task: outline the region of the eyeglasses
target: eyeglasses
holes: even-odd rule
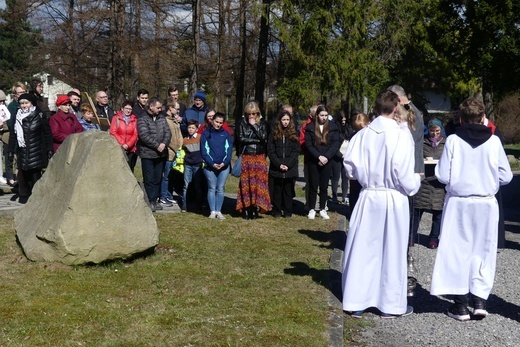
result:
[[[126,107],[122,109],[129,111],[130,111],[134,110],[130,107]]]
[[[108,96],[106,95],[102,96],[99,96],[99,98],[108,98]]]

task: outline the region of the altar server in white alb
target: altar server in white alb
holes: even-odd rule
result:
[[[409,315],[413,312],[413,308],[407,305],[407,250],[409,230],[409,207],[408,196],[415,194],[420,186],[420,175],[414,173],[414,147],[413,140],[407,128],[400,128],[394,118],[399,100],[397,94],[391,91],[385,91],[377,95],[375,109],[379,116],[366,127],[353,136],[345,155],[344,164],[349,178],[358,180],[362,188],[359,198],[352,213],[344,254],[342,279],[343,299],[343,310],[351,312],[353,317],[360,318],[367,308],[376,307],[381,313],[381,318],[392,318]]]
[[[431,295],[454,295],[454,303],[448,310],[447,315],[460,321],[470,320],[471,316],[468,307],[468,293],[472,298],[474,319],[481,319],[487,316],[486,301],[491,291],[495,277],[499,210],[495,196],[500,186],[509,183],[513,177],[506,155],[499,138],[491,133],[490,129],[483,125],[485,117],[483,103],[475,98],[468,98],[460,106],[460,112],[463,124],[458,128],[455,134],[447,138],[443,152],[434,172],[440,182],[446,184],[446,195],[441,226],[442,241],[438,247],[432,278]]]

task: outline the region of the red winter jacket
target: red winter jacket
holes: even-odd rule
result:
[[[109,132],[113,136],[122,147],[125,143],[128,147],[127,152],[132,153],[136,151],[137,147],[136,145],[138,140],[137,121],[137,117],[133,114],[130,115],[130,120],[128,126],[124,120],[124,117],[121,111],[118,111],[112,119]]]

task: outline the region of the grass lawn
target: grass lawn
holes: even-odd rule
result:
[[[253,222],[231,217],[222,222],[191,213],[156,215],[162,239],[154,254],[127,262],[116,262],[104,265],[71,267],[56,263],[34,263],[27,260],[16,242],[13,217],[0,217],[0,262],[2,299],[0,303],[0,345],[5,346],[297,346],[328,346],[327,299],[326,282],[328,274],[332,235],[337,226],[337,215],[333,213],[330,221],[318,219],[311,222],[306,217],[296,216],[289,220],[267,216]],[[347,326],[353,333],[357,328]]]

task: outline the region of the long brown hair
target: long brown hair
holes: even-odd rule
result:
[[[298,141],[298,137],[293,120],[289,111],[285,110],[281,110],[278,114],[276,119],[275,126],[273,132],[273,140],[281,140],[284,136],[292,141]],[[290,119],[289,124],[286,128],[283,128],[281,120],[285,116],[289,116]]]
[[[315,145],[317,146],[328,145],[328,141],[327,141],[329,129],[329,121],[327,117],[327,119],[323,125],[323,131],[322,133],[320,129],[319,118],[319,114],[322,112],[328,112],[325,106],[323,105],[318,105],[317,109],[316,109],[314,126],[315,134]]]

